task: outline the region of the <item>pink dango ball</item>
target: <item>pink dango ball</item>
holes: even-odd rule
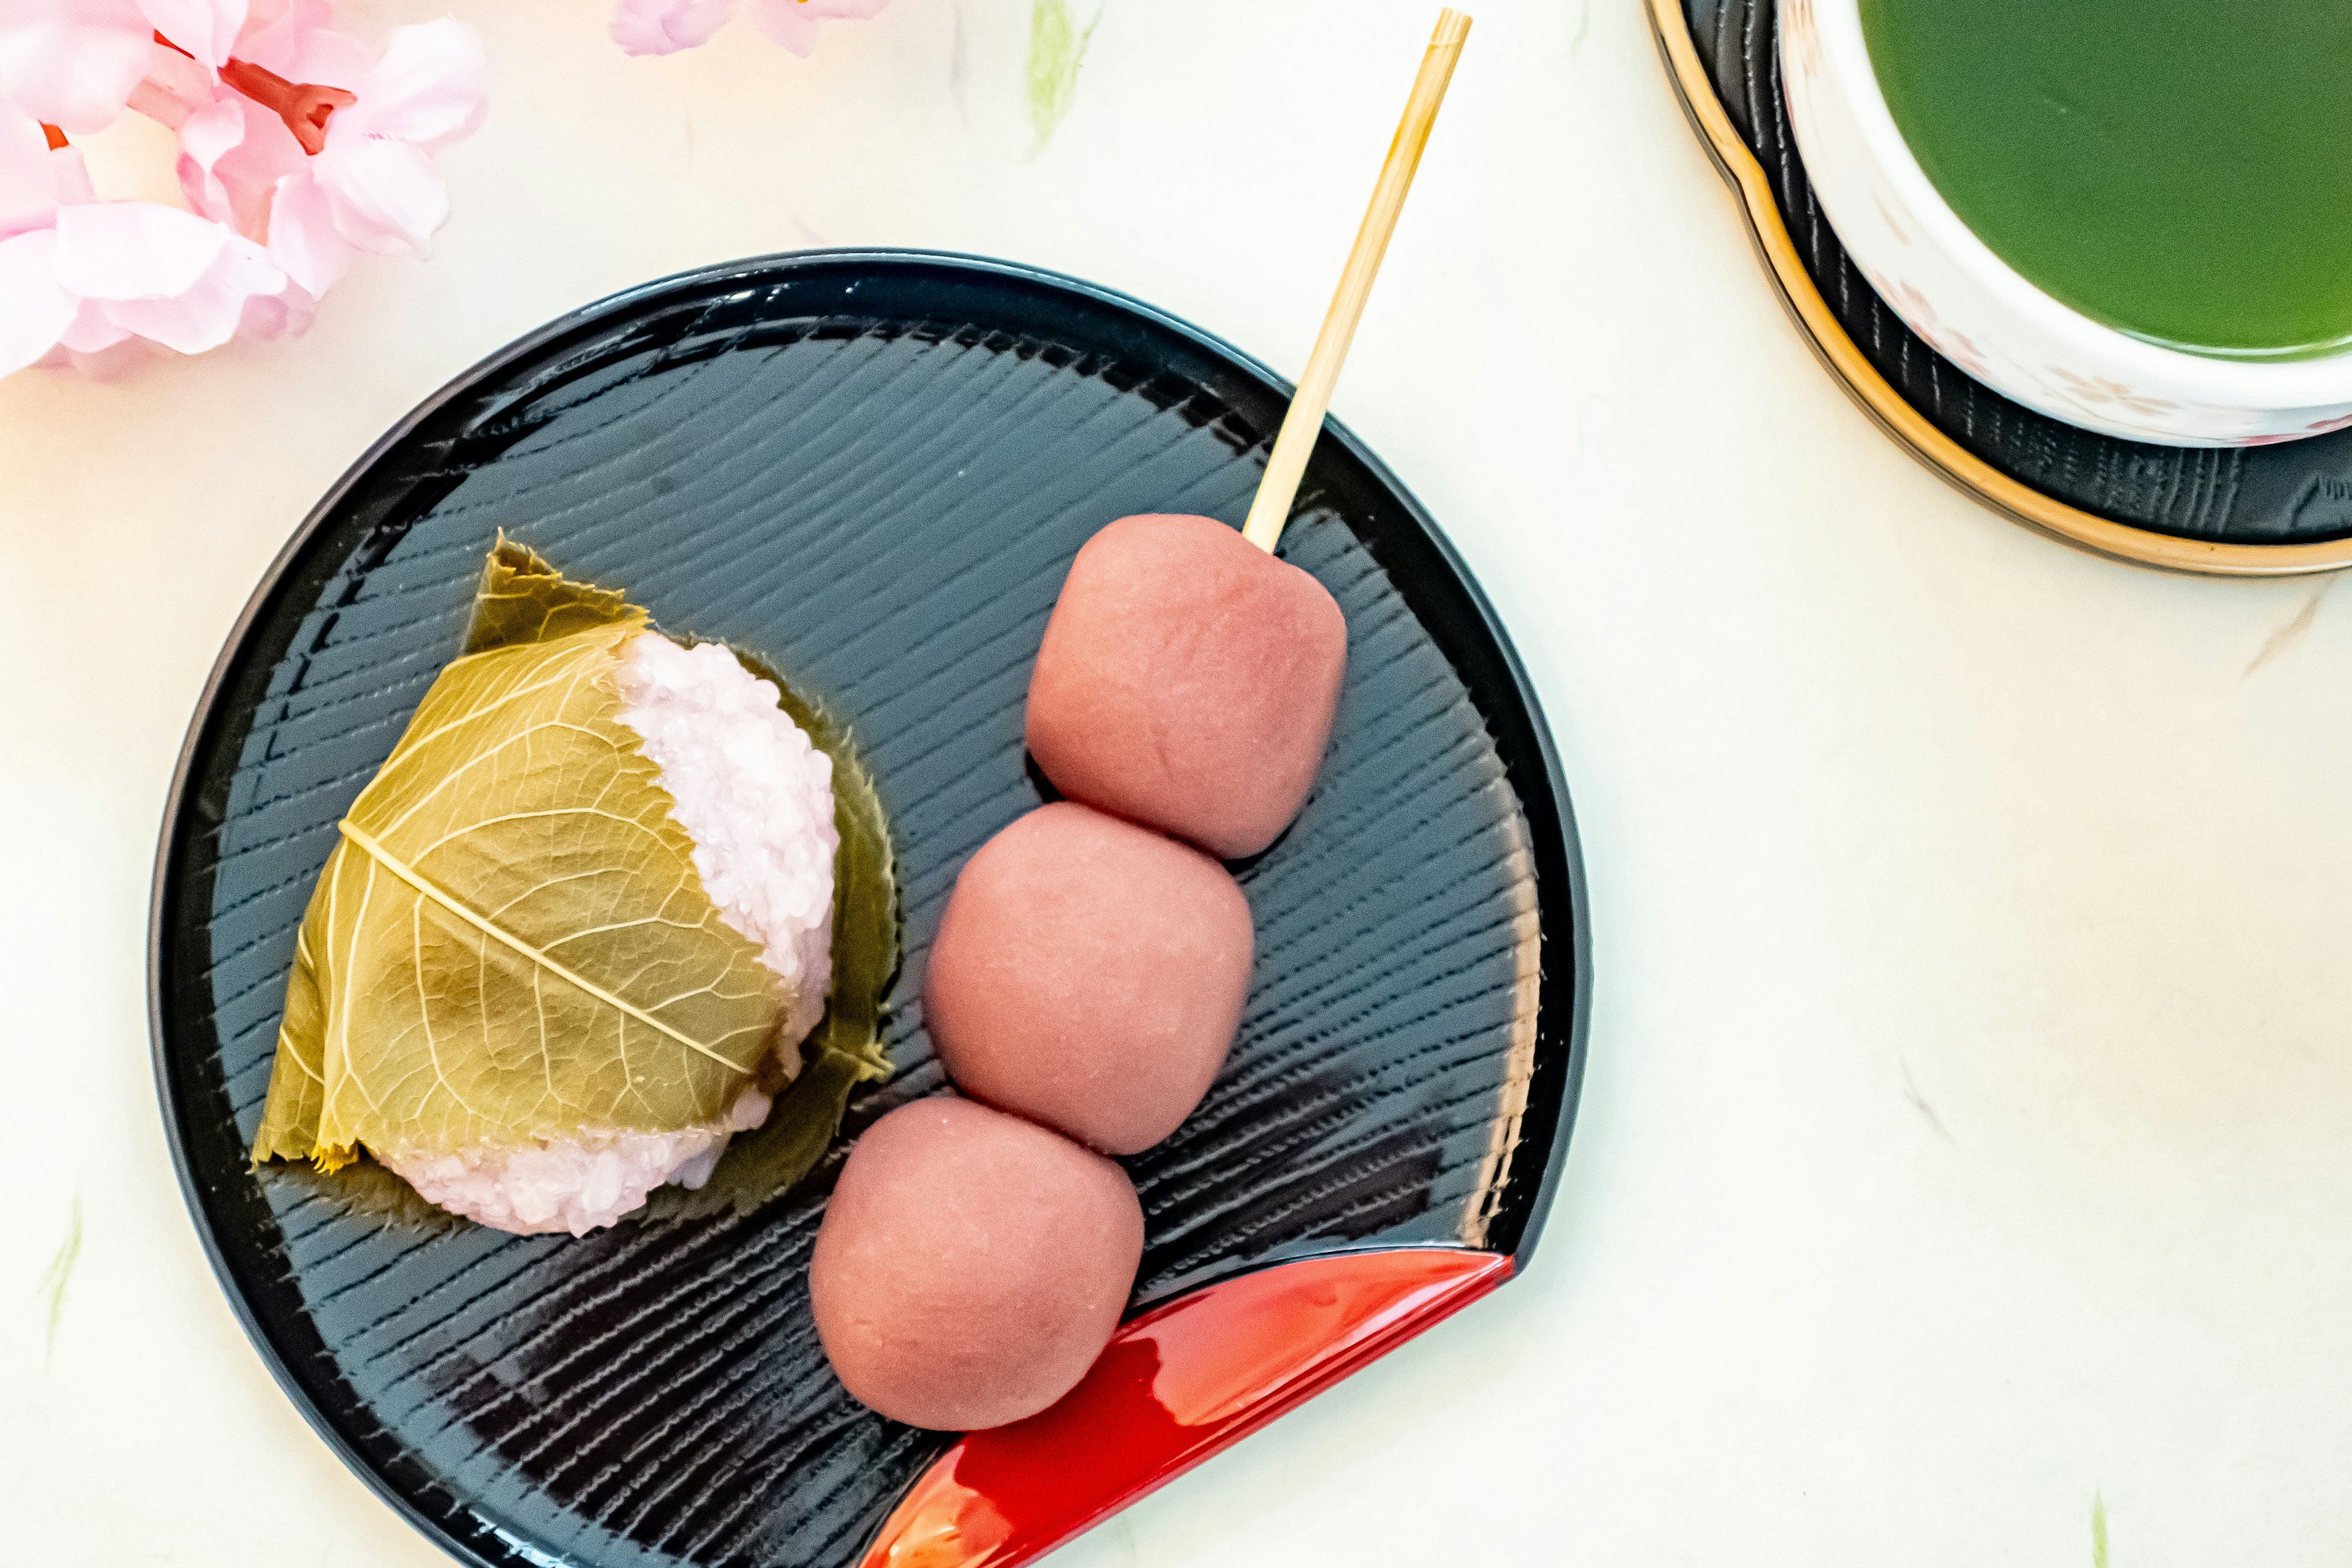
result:
[[[1255,951],[1251,911],[1240,887],[1215,859],[1163,835],[1066,800],[1021,817],[985,844],[961,871],[927,963],[924,1021],[944,1068],[961,1092],[1058,1131],[1108,1154],[1133,1153],[1166,1139],[1201,1101],[1230,1050],[1245,1003]]]
[[[822,1220],[808,1276],[816,1329],[827,1357],[849,1394],[886,1417],[927,1429],[967,1432],[1004,1425],[1045,1410],[1077,1384],[1107,1344],[1126,1306],[1142,1255],[1143,1216],[1132,1185],[1118,1164],[1041,1127],[965,1100],[934,1097],[898,1109],[876,1122],[855,1144]]]
[[[1025,739],[1037,763],[1064,796],[1171,833],[1228,860],[1255,855],[1277,837],[1304,804],[1328,745],[1346,665],[1346,623],[1337,602],[1311,574],[1251,545],[1235,529],[1203,516],[1147,515],[1124,518],[1101,530],[1076,553],[1045,635],[1028,693]]]

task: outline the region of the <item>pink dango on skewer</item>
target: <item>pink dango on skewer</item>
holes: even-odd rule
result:
[[[850,1394],[887,1417],[933,1429],[975,1431],[1042,1411],[1076,1383],[1107,1343],[1124,1310],[1140,1258],[1144,1220],[1128,1176],[1112,1162],[1034,1124],[965,1100],[932,1097],[885,1115],[856,1142],[832,1196],[811,1258],[810,1282],[816,1326],[827,1356]]]
[[[927,963],[924,1018],[950,1079],[967,1099],[929,1099],[891,1112],[853,1149],[821,1226],[809,1276],[817,1330],[848,1392],[885,1415],[919,1426],[970,1431],[1019,1419],[1051,1405],[1082,1378],[1115,1330],[1140,1263],[1143,1220],[1132,1185],[1108,1154],[1133,1154],[1167,1138],[1200,1103],[1232,1047],[1248,989],[1255,942],[1246,900],[1222,861],[1267,848],[1302,808],[1328,743],[1347,660],[1341,609],[1313,576],[1273,555],[1365,302],[1467,32],[1468,17],[1444,10],[1244,530],[1203,517],[1147,514],[1111,522],[1077,552],[1045,633],[1027,698],[1026,740],[1038,764],[1066,798],[1024,816],[983,845],[960,874]]]
[[[1062,801],[1028,814],[991,839],[961,870],[929,962],[924,995],[925,1022],[947,1073],[963,1093],[1057,1131],[1107,1154],[1135,1154],[1170,1136],[1204,1096],[1236,1036],[1255,953],[1251,914],[1243,891],[1221,865],[1188,845],[1074,803]]]
[[[1241,532],[1210,518],[1164,515],[1121,518],[1098,532],[1078,552],[1048,625],[1029,689],[1025,740],[1040,768],[1065,796],[1187,839],[1225,860],[1264,851],[1299,812],[1328,746],[1346,661],[1345,620],[1336,601],[1311,575],[1273,555],[1468,28],[1467,16],[1443,12],[1391,151]]]
[[[1040,768],[1065,796],[1186,839],[1223,860],[1245,858],[1266,848],[1299,812],[1327,750],[1346,664],[1346,621],[1333,596],[1311,574],[1256,547],[1229,525],[1203,516],[1150,515],[1124,518],[1097,531],[1077,553],[1049,622],[1029,689],[1025,740]]]

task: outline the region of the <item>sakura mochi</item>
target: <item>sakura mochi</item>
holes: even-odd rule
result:
[[[704,1185],[733,1136],[768,1123],[834,989],[834,915],[841,847],[833,761],[782,706],[783,693],[719,643],[681,647],[619,592],[565,578],[537,553],[501,537],[485,564],[463,653],[435,679],[399,742],[344,815],[303,919],[253,1158],[342,1166],[366,1152],[441,1207],[502,1231],[583,1235],[641,1207],[661,1184]],[[782,1100],[803,1136],[829,1137],[838,1104],[799,1095]]]
[[[1253,546],[1233,528],[1203,516],[1147,515],[1119,519],[1098,532],[1077,553],[1049,621],[1027,696],[1026,741],[1034,758],[1063,795],[1188,839],[1223,859],[1247,857],[1265,848],[1295,816],[1309,791],[1328,744],[1346,664],[1346,627],[1340,608],[1314,576]]]
[[[1198,1104],[1225,1058],[1242,1016],[1255,950],[1251,913],[1242,890],[1216,860],[1166,836],[1065,801],[1034,811],[992,837],[961,870],[929,960],[924,1017],[943,1066],[961,1091],[1113,1154],[1134,1153],[1168,1137]]]
[[[858,1139],[843,1170],[815,1241],[809,1276],[815,1323],[826,1355],[849,1393],[887,1417],[921,1427],[964,1432],[1003,1425],[1045,1409],[1077,1383],[1107,1343],[1127,1302],[1139,1262],[1144,1231],[1139,1202],[1120,1167],[1046,1130],[966,1100],[931,1098],[890,1112]]]

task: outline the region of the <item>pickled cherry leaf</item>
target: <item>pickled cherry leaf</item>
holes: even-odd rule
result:
[[[625,594],[565,578],[534,551],[509,540],[500,530],[478,591],[463,653],[471,655],[510,645],[548,643],[575,632],[617,625],[641,627],[650,623],[646,610],[628,603]]]
[[[505,1145],[596,1130],[669,1131],[721,1117],[769,1054],[789,999],[751,942],[724,924],[692,866],[692,844],[621,711],[614,665],[646,617],[615,595],[567,584],[529,552],[501,542],[487,570],[470,647],[436,679],[397,747],[345,816],[300,931],[276,1063],[254,1158],[309,1157],[331,1169],[363,1147],[435,1150]]]

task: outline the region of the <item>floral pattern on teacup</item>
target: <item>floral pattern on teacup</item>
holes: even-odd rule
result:
[[[2109,409],[2150,419],[2181,412],[2177,403],[2139,394],[2128,385],[2103,376],[2084,376],[2062,367],[2049,365],[2048,372],[2064,387],[2062,396],[2084,409]]]
[[[2312,422],[2300,432],[2261,435],[2239,438],[2229,443],[2233,447],[2249,447],[2281,444],[2352,427],[2352,413]]]
[[[1887,279],[1865,270],[1865,279],[1912,331],[1939,355],[1980,382],[1990,382],[1990,373],[1983,352],[1969,335],[1941,321],[1932,303],[1922,290],[1906,279]]]
[[[1889,204],[1887,192],[1874,185],[1871,194],[1880,217],[1895,239],[1907,249],[1914,245],[1912,237]]]
[[[1812,0],[1784,0],[1780,19],[1786,35],[1793,37],[1799,44],[1801,63],[1809,74],[1818,75],[1822,70],[1821,35],[1813,14]]]

